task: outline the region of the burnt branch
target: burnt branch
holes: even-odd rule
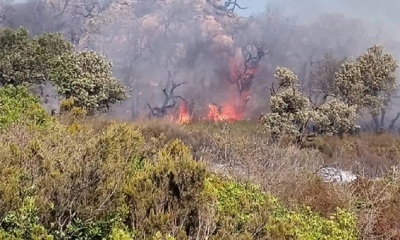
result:
[[[260,42],[256,42],[252,44],[254,45],[253,46],[256,50],[256,56],[251,55],[253,54],[248,54],[248,55],[245,62],[254,66],[255,65],[256,65],[261,61],[263,57],[267,55],[271,52],[272,48],[271,48],[267,51],[265,51],[265,45]]]
[[[61,16],[65,13],[67,8],[69,5],[71,1],[72,0],[66,0],[58,2],[57,1],[57,5],[52,1],[51,0],[50,5],[52,9],[56,15],[53,17],[57,18]]]
[[[253,46],[256,50],[256,55],[251,54],[253,53],[248,53],[246,59],[245,59],[242,67],[235,72],[235,76],[229,76],[229,82],[233,84],[237,84],[239,90],[244,87],[245,89],[250,87],[255,74],[255,71],[263,57],[267,55],[271,52],[272,48],[267,51],[264,50],[264,45],[256,42],[257,43],[253,43],[252,48]],[[250,86],[245,86],[247,81],[247,84]]]
[[[271,96],[275,96],[279,90],[284,86],[281,84],[275,89],[274,84],[273,82],[271,85],[271,87],[266,86],[266,88],[270,90],[270,94]]]
[[[228,14],[234,12],[235,8],[238,7],[236,8],[243,10],[248,8],[246,7],[241,7],[237,2],[237,0],[229,0],[224,3],[226,4],[224,4]],[[233,6],[230,8],[228,7]]]
[[[325,91],[319,89],[316,89],[312,90],[308,97],[309,101],[311,102],[313,106],[312,105],[313,110],[315,110],[320,109],[318,108],[327,102],[328,97],[335,97],[335,94],[325,92]],[[314,93],[318,93],[322,94],[322,99],[318,102],[313,101],[312,97]]]
[[[213,102],[211,102],[211,105],[215,106],[217,108],[218,114],[221,114],[222,113],[222,109],[223,107],[222,106],[217,104]]]
[[[92,18],[96,16],[98,12],[98,9],[100,9],[100,2],[97,0],[91,0],[87,1],[83,1],[79,4],[75,6],[75,14],[79,15],[85,18]]]
[[[393,128],[394,130],[395,124],[400,117],[400,112],[398,112],[395,118],[393,118],[389,126],[389,130],[391,130],[392,132]]]
[[[14,10],[13,5],[13,0],[0,0],[0,24],[6,21],[7,15],[9,12]]]
[[[156,107],[152,108],[150,104],[148,102],[147,104],[150,109],[150,116],[153,117],[164,117],[168,109],[172,108],[176,106],[176,102],[175,99],[180,99],[184,101],[188,102],[187,100],[182,97],[178,95],[174,95],[174,90],[180,86],[189,82],[185,82],[177,83],[176,82],[172,80],[171,72],[169,70],[168,72],[168,76],[167,87],[162,90],[163,93],[165,97],[165,99],[162,106],[160,107]],[[171,83],[171,87],[169,91],[167,91],[167,88],[169,83]]]
[[[158,116],[158,115],[160,111],[160,109],[158,107],[152,108],[150,104],[148,102],[147,104],[148,108],[149,106],[150,112],[148,117],[150,118],[153,117]]]

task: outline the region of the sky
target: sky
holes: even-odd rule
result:
[[[241,7],[248,7],[248,9],[242,10],[240,10],[239,14],[246,16],[250,16],[251,14],[255,14],[259,13],[264,10],[268,1],[268,0],[243,0],[241,1],[237,1],[239,2]]]
[[[299,16],[301,20],[308,21],[313,20],[317,15],[317,13],[328,13],[335,12],[342,13],[349,17],[353,17],[371,21],[383,23],[395,31],[394,33],[400,35],[400,0],[386,0],[382,1],[370,0],[293,0],[238,0],[238,2],[243,7],[249,7],[245,10],[237,10],[238,14],[245,16],[262,12],[266,7],[267,3],[271,2],[276,3],[287,13],[291,15],[292,14]]]

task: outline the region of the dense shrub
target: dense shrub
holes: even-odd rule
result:
[[[49,124],[52,120],[45,109],[44,109],[40,103],[39,98],[31,94],[27,88],[20,86],[15,87],[11,85],[8,85],[4,87],[0,87],[0,129],[6,129],[9,125],[18,121],[23,121],[25,125],[43,127]]]
[[[24,239],[138,239],[146,238],[163,239],[192,239],[196,238],[223,239],[283,239],[287,235],[302,239],[324,238],[329,239],[355,239],[355,221],[353,215],[344,211],[339,211],[330,219],[326,219],[318,214],[309,210],[289,210],[275,198],[255,185],[222,178],[209,172],[204,163],[193,160],[190,149],[179,140],[171,140],[154,151],[152,142],[146,142],[139,128],[134,125],[123,123],[110,123],[98,132],[90,126],[83,126],[76,128],[55,123],[46,129],[12,128],[0,135],[0,234],[3,238]]]

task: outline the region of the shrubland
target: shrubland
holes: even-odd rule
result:
[[[264,115],[260,124],[250,121],[240,121],[233,123],[196,122],[180,125],[162,120],[124,121],[111,120],[94,115],[127,98],[127,91],[120,80],[113,77],[111,71],[112,63],[94,51],[74,51],[72,45],[59,34],[52,33],[31,37],[26,30],[5,28],[0,31],[1,56],[0,101],[0,238],[5,239],[375,239],[400,239],[400,175],[398,167],[400,137],[387,133],[376,134],[361,132],[357,120],[361,113],[369,113],[376,124],[376,130],[384,126],[377,116],[383,116],[397,87],[394,73],[397,67],[396,60],[376,44],[355,60],[338,60],[327,54],[313,73],[314,80],[320,83],[318,91],[305,92],[300,86],[296,75],[289,68],[277,67],[275,76],[279,87],[271,87],[270,113]],[[358,172],[358,179],[352,183],[324,183],[315,173],[320,166],[334,164]],[[53,82],[62,101],[59,112],[51,117],[40,104],[37,91],[44,82]],[[319,91],[322,101],[316,101],[312,94]],[[308,131],[311,121],[315,130],[311,135]]]
[[[62,116],[43,126],[40,121],[33,125],[26,121],[22,115],[9,122],[7,130],[0,133],[0,177],[0,235],[2,239],[351,239],[377,237],[398,238],[399,196],[399,174],[386,168],[398,158],[400,150],[396,148],[399,137],[392,135],[380,135],[378,140],[370,135],[321,138],[311,146],[301,149],[289,142],[278,144],[269,141],[268,133],[257,131],[255,122],[238,122],[233,124],[200,122],[183,126],[164,121],[124,122],[71,114]],[[319,164],[339,159],[346,166],[359,162],[360,170],[380,170],[372,174],[382,178],[374,181],[367,175],[352,183],[339,185],[323,182],[312,173]],[[33,97],[28,94],[20,99],[29,100]],[[222,164],[229,167],[225,169],[218,168]]]
[[[157,239],[205,239],[283,239],[288,235],[303,239],[325,238],[330,239],[354,239],[357,233],[356,217],[350,209],[339,206],[325,217],[309,206],[302,204],[290,207],[260,185],[221,176],[208,170],[204,159],[208,154],[195,159],[191,151],[195,150],[178,138],[164,135],[158,137],[144,136],[145,132],[140,124],[111,122],[100,129],[85,123],[79,127],[56,123],[44,129],[28,128],[21,123],[16,123],[1,135],[1,172],[2,180],[0,185],[1,201],[1,235],[7,239],[146,239],[150,237]],[[177,127],[174,131],[186,132]],[[186,131],[188,141],[191,133]],[[150,137],[151,141],[146,141],[146,137]]]

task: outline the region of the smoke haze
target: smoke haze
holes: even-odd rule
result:
[[[15,2],[8,0],[0,0],[2,25],[13,27],[25,26],[34,35],[44,32],[60,31],[75,44],[78,50],[91,49],[101,52],[114,62],[114,74],[126,84],[130,91],[131,98],[122,104],[115,107],[111,113],[113,117],[136,117],[149,113],[148,105],[161,107],[165,98],[162,89],[172,85],[168,78],[168,70],[175,82],[189,82],[175,89],[175,94],[195,104],[195,110],[204,116],[211,103],[227,107],[245,104],[246,114],[237,112],[240,116],[252,118],[268,110],[269,94],[265,87],[270,85],[274,80],[273,74],[277,66],[285,66],[296,72],[302,84],[307,85],[311,63],[330,51],[338,57],[356,57],[374,44],[380,43],[399,60],[400,58],[400,0],[388,0],[379,2],[371,0],[355,0],[351,1],[339,0],[238,0],[239,6],[249,8],[242,10],[237,7],[233,11],[226,11],[234,6],[226,8],[222,0],[172,0],[160,1],[126,0],[30,0]],[[242,69],[248,55],[255,59],[259,52],[267,53],[254,61],[249,69]],[[241,83],[236,80],[242,77],[233,71],[245,71],[246,79]],[[398,110],[395,105],[393,112]]]

